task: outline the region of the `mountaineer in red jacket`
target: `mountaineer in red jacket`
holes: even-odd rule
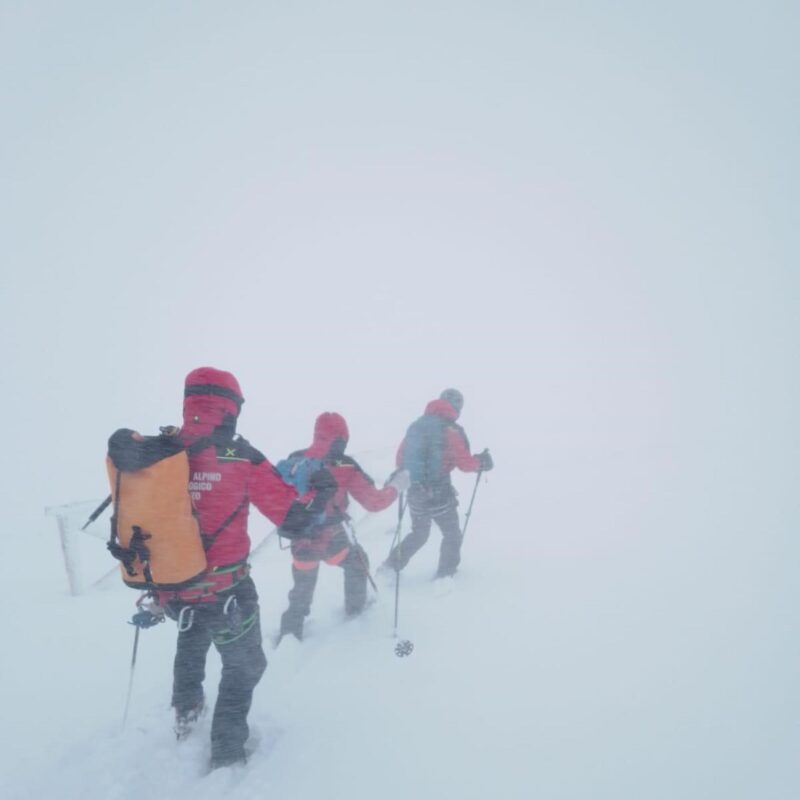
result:
[[[250,732],[246,721],[254,689],[267,665],[262,646],[257,589],[249,575],[250,540],[246,528],[251,503],[272,522],[299,533],[331,495],[333,486],[328,477],[329,491],[324,491],[324,471],[316,479],[320,492],[300,503],[295,488],[286,484],[266,457],[236,433],[236,423],[244,399],[238,382],[231,373],[204,366],[189,373],[185,381],[182,430],[178,433],[189,454],[191,495],[200,526],[208,565],[204,576],[187,589],[158,592],[158,600],[170,617],[177,620],[179,630],[175,660],[172,703],[176,713],[176,733],[180,739],[188,733],[204,706],[203,685],[206,657],[212,641],[222,658],[222,673],[211,729],[211,768],[245,761],[245,743]]]
[[[493,469],[493,462],[488,449],[477,455],[471,454],[468,439],[463,429],[456,422],[463,406],[463,396],[457,389],[445,389],[439,398],[428,403],[424,414],[410,426],[397,454],[396,465],[409,471],[411,484],[408,493],[408,501],[412,522],[412,530],[391,552],[382,568],[400,571],[429,538],[432,520],[436,522],[442,533],[439,561],[436,578],[454,575],[459,564],[462,538],[457,509],[457,493],[452,484],[450,474],[455,467],[465,472],[484,472]]]
[[[321,461],[336,483],[335,493],[325,506],[324,513],[312,530],[312,535],[294,539],[291,543],[293,586],[288,595],[289,605],[281,617],[280,638],[290,633],[302,641],[304,620],[309,613],[318,576],[320,561],[343,568],[345,611],[348,616],[358,615],[364,607],[369,566],[367,555],[361,546],[349,540],[345,525],[349,519],[347,512],[350,495],[368,511],[379,511],[388,507],[408,485],[407,473],[401,470],[396,472],[384,488],[379,489],[354,459],[344,453],[350,435],[346,422],[340,414],[327,412],[318,417],[315,424],[313,443],[307,449],[294,452],[280,465],[296,463],[309,459]]]

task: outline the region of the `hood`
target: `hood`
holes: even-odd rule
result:
[[[231,373],[210,367],[201,367],[190,372],[185,379],[183,414],[182,438],[189,441],[209,435],[222,426],[230,427],[232,434],[244,399],[238,381]]]
[[[436,416],[442,417],[449,420],[454,421],[458,418],[459,413],[448,401],[438,398],[428,403],[425,410],[425,415]]]
[[[306,456],[313,458],[324,458],[329,456],[335,458],[341,457],[344,453],[345,448],[349,439],[349,431],[346,421],[340,414],[333,412],[324,412],[316,419],[313,444],[305,451]]]

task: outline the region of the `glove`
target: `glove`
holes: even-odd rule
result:
[[[399,493],[405,492],[410,487],[410,475],[408,470],[403,469],[399,469],[394,471],[387,481],[385,486],[391,486]]]
[[[494,465],[493,460],[487,447],[483,452],[476,455],[479,461],[479,467],[480,471],[484,472],[488,472],[492,469]]]

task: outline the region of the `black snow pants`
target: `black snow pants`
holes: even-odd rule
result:
[[[401,540],[391,552],[386,563],[393,569],[401,570],[405,567],[416,552],[422,548],[429,538],[432,522],[436,522],[442,534],[437,574],[437,578],[455,574],[460,561],[462,537],[457,509],[458,503],[456,490],[449,481],[431,485],[412,483],[408,492],[408,505],[412,522],[411,532]]]
[[[178,713],[185,713],[202,704],[206,657],[213,641],[222,661],[222,673],[211,728],[211,762],[227,763],[243,759],[245,755],[244,745],[249,735],[247,720],[254,689],[266,669],[267,661],[262,646],[257,590],[251,578],[247,577],[212,602],[193,603],[181,619],[185,626],[191,616],[191,625],[185,630],[179,630],[175,660],[172,704]],[[169,603],[168,614],[176,619],[181,607]]]
[[[321,561],[343,568],[345,612],[349,616],[355,616],[362,611],[366,602],[369,564],[367,554],[359,545],[351,544],[343,528],[338,525],[316,539],[299,539],[292,543],[293,562],[292,566],[293,586],[288,595],[289,605],[281,618],[281,635],[292,634],[302,640],[304,622],[310,611],[319,572],[319,566]]]

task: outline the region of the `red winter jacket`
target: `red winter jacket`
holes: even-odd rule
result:
[[[247,530],[250,502],[275,524],[280,526],[297,495],[296,490],[285,483],[269,461],[243,438],[236,437],[223,444],[212,445],[189,457],[190,469],[190,492],[199,520],[200,527],[205,539],[214,538],[206,554],[209,568],[226,566],[246,560],[250,550],[250,540]]]
[[[348,508],[350,495],[368,511],[373,512],[383,510],[392,504],[399,494],[393,487],[376,488],[374,482],[353,458],[344,454],[344,449],[349,438],[349,432],[346,422],[342,416],[336,413],[327,412],[320,415],[315,424],[314,439],[310,447],[300,453],[310,458],[319,458],[325,462],[325,466],[335,479],[338,487],[333,499],[327,503],[326,512],[333,524]]]
[[[438,416],[446,420],[450,423],[445,430],[445,440],[442,458],[442,478],[449,476],[453,469],[457,468],[464,472],[479,472],[481,463],[477,456],[471,454],[467,437],[462,427],[456,424],[458,413],[448,401],[441,399],[435,399],[428,403],[425,410],[425,416]],[[396,463],[399,468],[403,462],[403,450],[405,443],[405,438],[399,446],[396,457]]]

